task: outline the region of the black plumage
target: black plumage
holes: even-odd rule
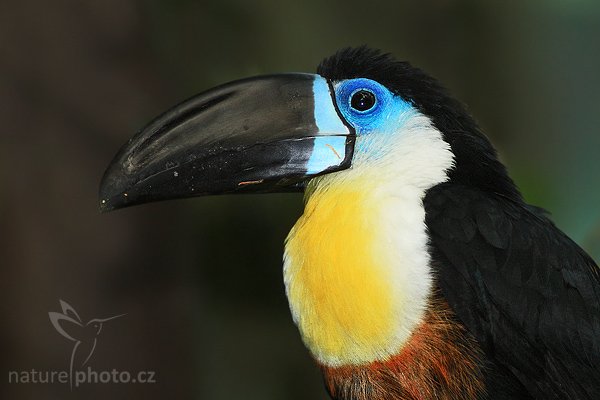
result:
[[[483,363],[488,399],[600,399],[600,276],[598,267],[590,257],[551,222],[543,210],[526,204],[498,158],[493,147],[461,103],[454,99],[432,78],[407,63],[395,61],[388,55],[362,47],[355,49],[346,49],[327,59],[319,66],[318,73],[333,81],[361,77],[376,80],[411,103],[430,118],[450,145],[455,156],[455,166],[449,173],[449,181],[434,187],[427,192],[424,202],[433,266],[437,284],[457,318],[477,341],[485,354]]]
[[[446,299],[457,316],[479,343],[491,363],[498,364],[510,372],[523,386],[531,397],[538,399],[596,399],[600,394],[600,282],[597,265],[580,248],[552,224],[544,214],[522,202],[515,202],[495,193],[449,182],[430,189],[425,199],[426,217],[431,243],[430,248],[438,283]]]

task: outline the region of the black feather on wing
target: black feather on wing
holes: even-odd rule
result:
[[[488,357],[509,370],[536,399],[600,399],[600,279],[598,266],[582,249],[558,229],[539,209],[500,195],[465,186],[447,183],[431,188],[424,200],[426,211],[426,221],[430,236],[430,249],[438,284],[451,307],[461,321],[479,342]]]

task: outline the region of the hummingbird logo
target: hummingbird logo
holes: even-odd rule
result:
[[[49,312],[49,317],[52,324],[57,331],[63,336],[74,343],[70,359],[69,373],[71,388],[72,390],[72,379],[74,365],[76,368],[85,366],[93,354],[100,334],[101,333],[105,322],[124,316],[125,314],[118,315],[107,318],[93,318],[85,324],[73,307],[63,300],[59,300],[62,312]]]

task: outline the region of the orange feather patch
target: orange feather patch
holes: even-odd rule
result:
[[[446,302],[440,299],[431,300],[423,321],[403,348],[400,353],[386,361],[354,366],[333,367],[321,366],[327,389],[332,397],[337,400],[427,400],[431,399],[448,400],[475,400],[484,390],[483,380],[479,361],[481,353],[479,347],[460,323],[456,322]]]

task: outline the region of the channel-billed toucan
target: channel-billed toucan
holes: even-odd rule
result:
[[[286,238],[284,261],[284,281],[292,315],[303,340],[323,372],[327,390],[334,400],[412,399],[600,399],[600,275],[596,263],[550,221],[543,210],[526,204],[486,137],[462,105],[447,94],[437,82],[417,68],[374,50],[363,47],[343,50],[322,62],[316,74],[291,73],[246,79],[219,86],[183,102],[152,121],[122,148],[104,174],[100,191],[101,209],[108,210],[158,200],[213,194],[305,191],[305,211]]]

